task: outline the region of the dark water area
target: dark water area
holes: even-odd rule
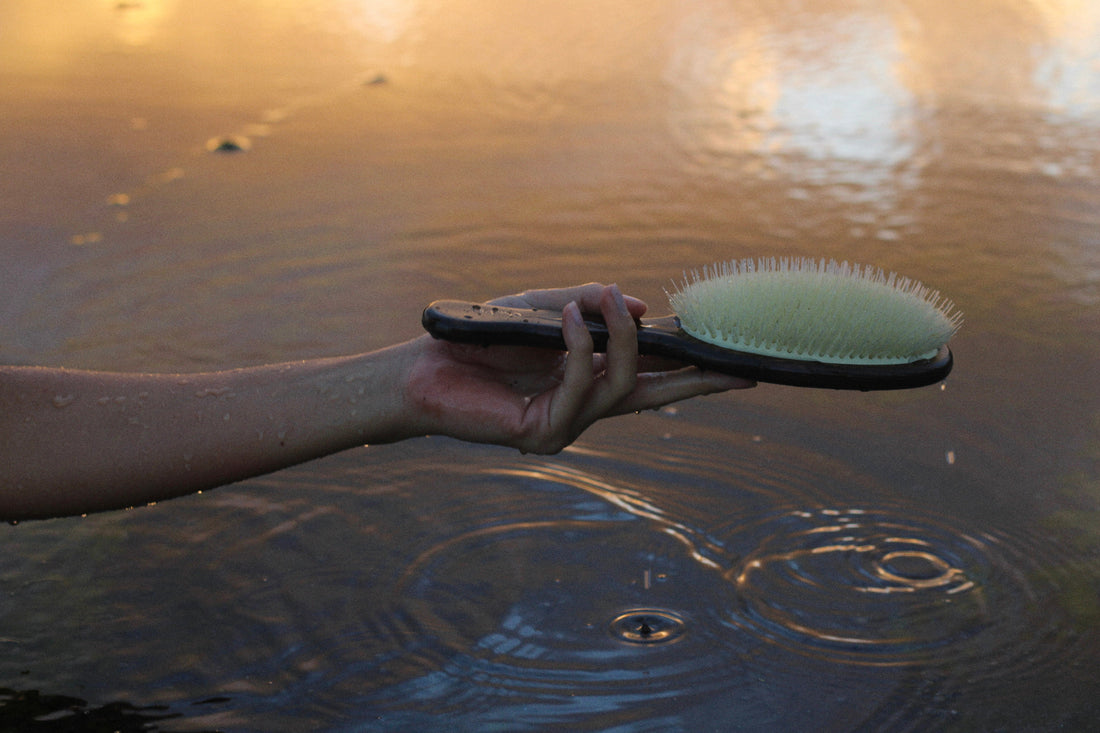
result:
[[[953,343],[957,367],[943,385],[898,393],[854,394],[765,386],[602,422],[559,456],[539,457],[436,438],[363,448],[204,494],[124,512],[6,526],[0,534],[0,730],[608,730],[1051,731],[1100,729],[1100,58],[1100,8],[1083,0],[510,3],[382,0],[362,3],[142,2],[63,7],[16,1],[0,8],[0,355],[5,363],[141,371],[192,371],[362,351],[418,336],[420,309],[434,298],[485,299],[531,287],[614,281],[665,313],[664,289],[685,270],[731,258],[795,255],[867,262],[920,279],[955,300],[967,320]]]

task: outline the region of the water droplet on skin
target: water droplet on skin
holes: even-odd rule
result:
[[[56,395],[53,399],[53,405],[58,408],[63,408],[72,403],[75,399],[75,395],[69,394],[67,395]]]

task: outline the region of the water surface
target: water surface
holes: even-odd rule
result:
[[[627,730],[1081,730],[1095,725],[1100,652],[1100,398],[1096,392],[1100,317],[1100,13],[1090,3],[1061,0],[858,2],[532,3],[482,2],[240,3],[104,3],[61,9],[18,1],[0,9],[0,162],[0,359],[84,368],[191,371],[358,351],[417,336],[420,308],[437,297],[482,299],[528,287],[612,280],[664,312],[663,288],[685,269],[740,256],[807,255],[868,262],[918,278],[950,295],[967,316],[945,384],[904,393],[848,394],[766,386],[603,422],[558,457],[533,457],[436,438],[357,450],[208,493],[131,511],[5,527],[0,542],[0,721],[70,724],[78,713],[130,730],[622,729]],[[667,639],[622,631],[632,622],[676,623]]]

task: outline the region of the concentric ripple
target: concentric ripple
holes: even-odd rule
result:
[[[949,665],[973,681],[976,677],[1033,674],[1045,664],[1056,662],[1070,641],[1072,622],[1051,598],[1060,584],[1053,575],[1068,571],[1040,541],[1013,537],[1011,542],[990,533],[970,533],[904,506],[890,510],[849,508],[791,512],[765,520],[749,531],[760,541],[727,575],[739,595],[730,619],[736,627],[799,654],[850,664],[888,666]]]
[[[739,451],[733,461],[704,433],[667,419],[657,422],[677,432],[675,447],[656,432],[640,455],[589,442],[554,459],[517,458],[434,439],[365,461],[339,456],[311,469],[316,491],[303,498],[302,477],[268,478],[262,492],[215,493],[226,518],[222,525],[196,524],[195,548],[210,548],[207,565],[198,562],[194,585],[214,562],[240,591],[233,603],[210,604],[232,636],[209,636],[210,685],[233,693],[236,708],[262,719],[270,683],[297,699],[304,716],[378,716],[378,730],[435,729],[445,724],[467,730],[584,726],[603,729],[644,723],[654,729],[817,729],[818,720],[832,720],[834,730],[929,730],[967,709],[976,729],[993,729],[983,712],[993,700],[1043,698],[1055,712],[1068,666],[1078,665],[1077,680],[1091,670],[1081,638],[1095,608],[1094,572],[1042,534],[901,501],[877,480],[838,461],[743,435],[722,436]],[[180,669],[195,646],[179,646],[177,635],[156,648],[178,655]],[[867,498],[861,506],[828,501],[841,494]],[[423,451],[424,463],[408,460],[409,451]],[[233,563],[222,561],[224,547],[232,548]]]
[[[667,643],[679,640],[686,629],[686,621],[679,614],[663,609],[644,608],[646,609],[633,609],[621,614],[612,620],[608,628],[615,638],[634,643],[647,644]]]
[[[422,673],[390,689],[373,701],[390,709],[430,706],[454,716],[476,715],[480,725],[489,720],[506,721],[522,707],[524,720],[562,721],[582,711],[586,716],[617,715],[628,709],[639,719],[658,714],[674,699],[681,705],[721,691],[750,686],[736,638],[730,637],[718,613],[734,604],[733,588],[716,569],[693,558],[681,540],[644,521],[557,521],[508,524],[475,530],[429,550],[408,570],[400,592],[409,613],[431,637],[420,644]],[[775,703],[757,689],[740,713],[764,717]]]

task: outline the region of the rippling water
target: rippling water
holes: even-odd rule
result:
[[[955,299],[967,320],[954,344],[956,370],[941,388],[864,395],[766,387],[602,422],[559,456],[537,457],[434,438],[363,448],[238,485],[140,510],[6,527],[0,538],[0,728],[53,730],[95,719],[114,730],[889,730],[1084,730],[1096,726],[1100,644],[1100,400],[1096,391],[1100,317],[1100,12],[1075,0],[940,2],[459,3],[396,3],[108,3],[64,10],[16,1],[1,9],[0,354],[5,361],[113,369],[194,370],[358,351],[418,335],[420,307],[438,297],[482,299],[531,286],[614,280],[664,311],[662,289],[685,270],[718,260],[763,255],[825,256],[871,263],[921,279]]]

